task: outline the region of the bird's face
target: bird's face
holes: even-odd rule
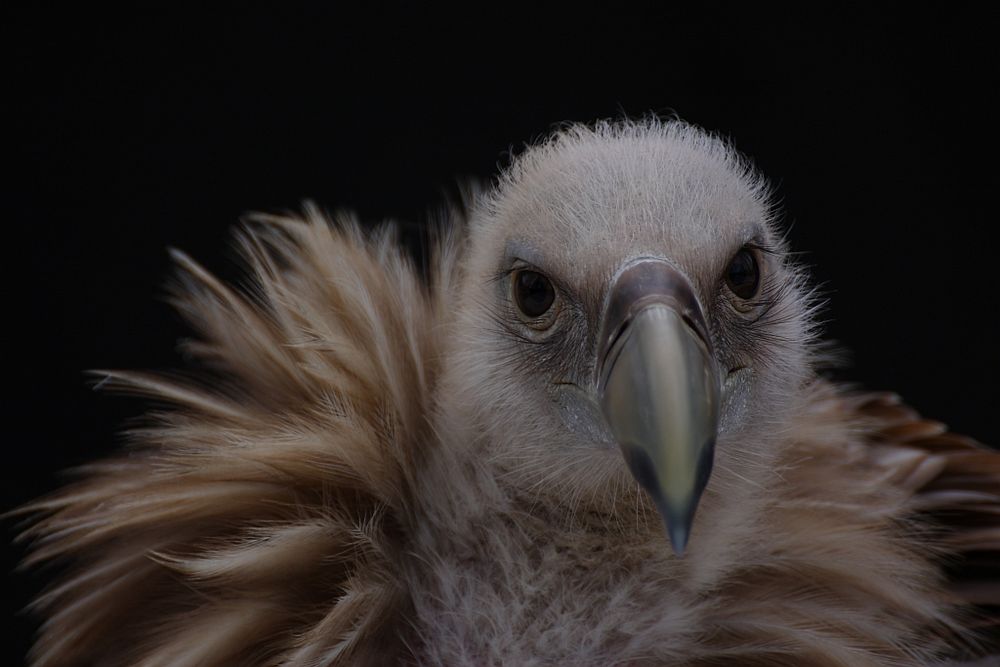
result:
[[[468,291],[463,299],[461,358],[468,384],[463,390],[490,442],[486,455],[529,492],[562,496],[574,507],[596,505],[613,515],[636,480],[663,518],[675,550],[683,551],[702,492],[752,479],[770,464],[768,444],[808,371],[808,302],[773,227],[764,187],[723,143],[682,124],[644,123],[569,130],[520,157],[479,212],[473,230]]]

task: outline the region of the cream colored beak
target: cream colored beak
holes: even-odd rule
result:
[[[720,380],[700,305],[686,276],[662,260],[641,260],[624,269],[612,286],[602,331],[603,348],[598,371],[598,389],[601,408],[633,475],[651,497],[664,520],[668,535],[676,554],[684,554],[697,506],[711,473],[718,424]]]

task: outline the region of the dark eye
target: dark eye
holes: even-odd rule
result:
[[[518,308],[525,317],[534,319],[542,316],[550,309],[555,299],[555,291],[551,283],[545,276],[538,272],[529,270],[521,270],[514,275],[514,296]]]
[[[732,259],[726,270],[725,280],[728,287],[737,297],[745,300],[750,299],[756,295],[760,281],[760,273],[758,263],[755,255],[749,248],[742,248]]]

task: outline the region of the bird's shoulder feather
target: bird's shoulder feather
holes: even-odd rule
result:
[[[971,438],[950,432],[942,423],[926,419],[892,393],[869,393],[853,396],[844,406],[869,426],[867,441],[869,457],[873,465],[884,471],[884,482],[908,493],[910,508],[929,534],[929,539],[943,554],[941,562],[949,580],[951,593],[963,604],[979,605],[984,613],[976,625],[996,636],[1000,630],[1000,452],[986,447]]]
[[[395,572],[404,540],[415,466],[430,435],[427,417],[437,373],[438,326],[462,237],[461,225],[443,229],[430,252],[430,282],[421,276],[389,231],[367,234],[349,219],[336,224],[309,207],[301,218],[258,218],[241,237],[243,254],[250,267],[250,286],[242,291],[226,286],[185,256],[176,254],[183,271],[172,293],[174,303],[200,333],[186,348],[200,363],[194,378],[125,372],[102,373],[105,385],[144,395],[163,406],[130,434],[129,450],[117,458],[79,470],[77,482],[21,510],[31,517],[20,538],[30,543],[26,564],[63,563],[66,573],[32,605],[45,620],[32,654],[32,665],[89,664],[198,665],[265,664],[307,665],[380,662],[401,651],[408,600]]]
[[[934,602],[938,609],[947,612],[944,623],[933,621],[952,645],[964,646],[970,655],[1000,649],[1000,501],[1000,453],[967,437],[949,432],[943,424],[925,418],[894,394],[844,389],[822,380],[815,382],[796,421],[796,444],[788,452],[787,506],[793,515],[808,507],[820,507],[822,515],[846,511],[847,521],[862,526],[889,526],[899,557],[890,559],[896,570],[882,572],[881,563],[856,564],[856,577],[874,591],[879,585],[877,578],[910,576],[912,590],[923,591],[920,604]],[[902,563],[923,561],[933,569],[918,577],[921,567],[910,572]],[[899,609],[917,609],[912,602]],[[925,613],[927,620],[938,615]]]

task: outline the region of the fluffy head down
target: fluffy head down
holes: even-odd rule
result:
[[[812,301],[776,227],[766,182],[723,140],[684,123],[652,121],[570,126],[520,156],[473,215],[455,354],[461,370],[452,375],[456,393],[467,397],[492,449],[482,454],[500,460],[518,481],[576,502],[590,497],[589,508],[615,516],[619,496],[635,488],[595,406],[595,375],[601,319],[612,279],[628,261],[645,257],[664,258],[689,278],[703,307],[725,383],[716,477],[708,487],[708,504],[722,496],[740,505],[773,467],[774,432],[780,432],[811,372]],[[519,267],[530,267],[546,275],[555,287],[554,322],[542,333],[519,317],[512,293],[512,281]],[[760,289],[748,300],[739,300],[726,285],[726,267],[742,248],[751,248],[761,268]],[[620,520],[634,525],[634,509]]]

